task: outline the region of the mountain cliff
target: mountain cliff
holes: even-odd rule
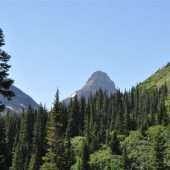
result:
[[[113,94],[115,93],[116,89],[114,82],[113,82],[105,72],[99,71],[95,71],[97,72],[94,72],[83,87],[79,90],[75,92],[69,97],[62,102],[68,103],[72,97],[73,99],[76,94],[78,97],[79,98],[81,96],[85,97],[86,101],[87,100],[90,94],[94,94],[101,88],[102,90],[106,90],[106,91],[108,95]]]

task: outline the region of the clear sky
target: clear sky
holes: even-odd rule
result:
[[[39,103],[45,103],[49,109],[53,101],[57,86],[60,91],[60,98],[63,99],[69,96],[76,90],[80,89],[94,71],[100,70],[106,72],[115,83],[121,90],[128,89],[132,86],[144,80],[158,69],[170,61],[170,0],[73,0],[0,0],[0,26],[3,30],[5,35],[6,45],[4,48],[12,57],[10,63],[12,67],[10,71],[10,77],[15,80],[15,85],[35,99]]]

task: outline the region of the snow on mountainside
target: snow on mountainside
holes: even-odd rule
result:
[[[97,93],[95,92],[101,88],[103,90],[107,90],[105,91],[109,94],[107,95],[114,94],[116,90],[116,88],[114,82],[109,78],[107,74],[101,71],[97,71],[93,73],[86,83],[84,87],[79,90],[75,92],[69,97],[66,99],[62,101],[67,104],[68,102],[69,104],[70,99],[75,97],[75,95],[79,96],[77,97],[84,96],[86,100],[87,100],[87,99],[91,93],[93,94]]]
[[[8,100],[3,98],[4,97],[0,97],[0,101],[6,105],[6,110],[14,111],[18,113],[19,113],[24,109],[28,108],[29,105],[33,108],[35,109],[38,108],[38,104],[29,96],[22,91],[18,88],[14,86],[11,86],[11,90],[15,93],[15,97],[11,99],[13,100],[9,101]],[[5,111],[4,112],[5,114]]]

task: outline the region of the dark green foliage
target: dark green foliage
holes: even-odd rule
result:
[[[158,126],[153,129],[150,129],[150,135],[152,135],[153,149],[153,164],[155,168],[155,170],[164,170],[166,169],[166,165],[164,161],[165,157],[165,152],[166,146],[165,148],[166,140],[167,140],[166,137],[166,132],[164,127]]]
[[[123,169],[125,170],[129,169],[130,162],[129,162],[128,158],[128,154],[126,148],[127,147],[123,148],[123,156],[122,154],[123,160]]]
[[[9,68],[11,67],[8,63],[8,62],[10,59],[10,55],[8,55],[5,51],[4,52],[1,48],[4,44],[5,45],[4,37],[2,29],[0,28],[0,95],[8,99],[9,100],[11,100],[14,95],[14,94],[10,89],[10,88],[14,81],[12,79],[8,78],[9,73],[7,72],[9,72]],[[4,103],[0,102],[0,112],[2,112],[5,108],[5,107]]]
[[[86,102],[84,97],[81,97],[79,102],[80,104],[79,119],[79,130],[80,134],[83,134],[84,132],[84,128],[85,118],[86,106]]]
[[[36,114],[35,115],[35,119],[33,135],[33,146],[31,158],[29,165],[29,169],[32,170],[38,170],[42,164],[42,158],[45,154],[46,148],[45,142],[46,130],[46,125],[48,114],[47,116],[47,112],[40,104],[40,106]]]
[[[120,143],[119,138],[118,140],[117,134],[118,133],[114,132],[112,137],[110,147],[111,149],[113,154],[120,155],[121,154]]]
[[[8,166],[6,160],[6,153],[7,147],[5,141],[5,123],[2,117],[0,115],[0,169],[2,169],[6,170]]]
[[[79,102],[77,96],[77,94],[72,102],[71,100],[70,106],[69,117],[69,118],[67,130],[67,135],[68,133],[70,137],[78,136],[79,134],[79,129],[80,123],[83,123],[79,121],[81,120],[80,119],[81,115],[80,116]]]
[[[47,170],[45,169],[54,170],[65,170],[65,168],[67,164],[66,162],[64,152],[65,154],[64,147],[64,140],[62,128],[63,128],[62,122],[62,118],[61,107],[59,100],[59,92],[57,89],[56,97],[54,102],[54,106],[50,114],[50,118],[48,123],[47,136],[47,141],[48,147],[47,152],[43,158],[44,162],[42,166],[41,165],[41,170]]]
[[[27,170],[29,166],[29,162],[31,158],[32,146],[33,133],[34,123],[34,111],[33,111],[30,106],[29,109],[25,112],[23,114],[21,118],[21,128],[19,134],[18,140],[16,145],[14,149],[13,159],[12,161],[12,165],[11,169],[13,170],[18,169],[23,169]]]
[[[89,160],[89,154],[88,147],[85,141],[84,141],[82,145],[81,161],[81,169],[79,170],[88,170],[89,168],[89,162],[88,164]]]
[[[65,153],[66,167],[65,168],[66,170],[70,170],[71,166],[75,163],[75,157],[71,142],[71,139],[68,135],[66,138],[65,147]]]
[[[4,117],[5,123],[5,130],[6,130],[5,134],[6,138],[5,136],[5,141],[7,146],[6,155],[6,161],[8,166],[11,166],[12,160],[12,154],[11,150],[12,151],[15,139],[16,136],[19,130],[20,122],[20,120],[18,116],[14,114],[12,117],[11,115],[7,113],[8,114]]]

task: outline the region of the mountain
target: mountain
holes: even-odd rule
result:
[[[11,86],[11,90],[15,93],[15,97],[11,99],[13,100],[9,101],[8,100],[3,98],[4,97],[0,97],[0,101],[6,105],[6,110],[14,111],[18,113],[20,113],[23,109],[28,108],[29,104],[32,108],[36,108],[34,109],[38,108],[38,104],[29,96],[22,91],[18,88],[14,86]]]
[[[114,82],[113,82],[105,72],[99,71],[95,71],[97,72],[94,72],[83,87],[79,90],[75,92],[69,97],[66,99],[62,101],[65,103],[69,103],[69,102],[72,97],[73,99],[75,95],[77,95],[79,99],[82,95],[87,100],[89,96],[91,93],[94,94],[101,88],[102,90],[106,90],[106,91],[108,95],[113,94],[115,93],[116,89]]]

